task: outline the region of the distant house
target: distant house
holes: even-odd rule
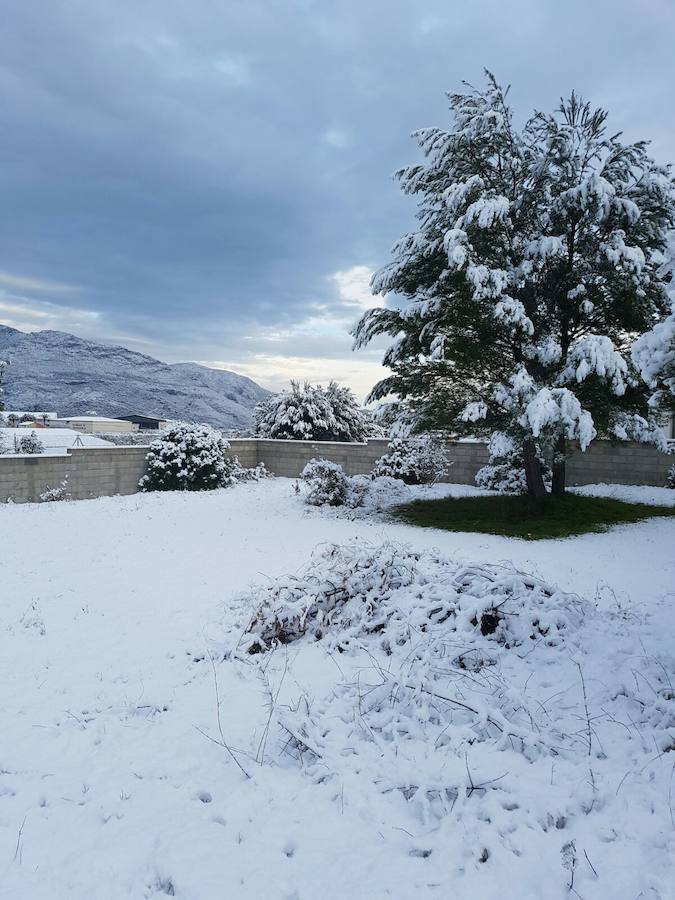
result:
[[[140,414],[128,414],[117,418],[121,421],[131,422],[136,425],[142,430],[158,430],[164,428],[169,424],[166,419]]]
[[[69,428],[84,433],[106,433],[121,432],[126,433],[138,431],[138,426],[129,421],[100,416],[73,416],[54,419],[49,421],[49,426],[59,428]]]

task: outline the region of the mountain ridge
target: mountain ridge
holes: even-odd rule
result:
[[[60,416],[92,414],[117,416],[135,413],[174,419],[194,420],[229,429],[247,429],[253,420],[253,407],[270,393],[251,379],[226,370],[213,369],[191,362],[170,364],[122,346],[101,343],[65,332],[52,330],[25,332],[0,324],[0,359],[9,363],[5,374],[4,399],[6,408],[56,410]]]

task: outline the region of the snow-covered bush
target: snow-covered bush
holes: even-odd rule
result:
[[[395,504],[404,502],[410,498],[410,492],[400,479],[384,476],[357,475],[349,477],[349,490],[347,505],[353,509],[361,510],[365,513],[380,512]]]
[[[386,653],[409,644],[417,646],[423,634],[425,644],[438,648],[453,635],[469,645],[476,637],[511,647],[541,642],[551,647],[560,645],[581,624],[582,608],[581,601],[513,568],[490,565],[465,565],[433,552],[415,552],[408,547],[389,542],[374,546],[355,539],[346,545],[320,545],[303,570],[274,580],[268,587],[254,589],[248,597],[254,606],[246,643],[249,652],[258,652],[279,643],[288,643],[306,636],[343,648],[351,642],[372,638]]]
[[[263,461],[254,467],[247,468],[242,466],[237,456],[231,457],[230,478],[237,482],[253,481],[257,482],[267,478],[271,477],[271,474],[267,469]]]
[[[346,507],[352,510],[362,510],[366,513],[380,511],[398,502],[403,502],[407,497],[408,491],[399,480],[387,476],[375,477],[368,475],[347,476],[339,464],[323,459],[313,459],[305,467],[301,476],[308,490],[304,501],[311,505],[316,506]]]
[[[226,454],[230,446],[219,432],[208,426],[188,423],[175,423],[162,432],[151,444],[147,456],[147,473],[140,479],[139,486],[143,491],[168,490],[182,490],[197,491],[213,489],[234,483],[236,479],[232,473],[238,463]]]
[[[38,437],[35,431],[31,431],[30,433],[14,439],[15,447],[15,452],[29,454],[40,454],[44,452],[44,445]]]
[[[394,438],[388,443],[388,452],[375,462],[373,473],[376,477],[385,476],[401,480],[408,484],[422,484],[435,482],[448,472],[450,464],[448,453],[440,440],[431,435],[421,435],[416,437]]]
[[[495,432],[488,443],[489,463],[477,471],[475,478],[476,486],[506,494],[518,494],[527,492],[527,488],[522,447],[518,447],[511,437],[502,432]],[[544,460],[540,456],[540,463],[546,481],[550,474]]]
[[[66,477],[58,487],[49,488],[40,494],[39,498],[40,502],[57,502],[69,499],[68,488],[68,477]]]
[[[290,389],[267,398],[255,408],[256,434],[263,438],[301,440],[359,442],[379,432],[379,428],[373,424],[371,416],[360,409],[351,390],[331,381],[325,390],[322,386],[292,381]]]
[[[273,707],[269,720],[283,749],[275,763],[300,766],[310,779],[346,778],[354,789],[372,797],[388,798],[399,812],[405,804],[428,835],[441,819],[454,813],[465,823],[472,821],[470,842],[478,840],[473,821],[494,822],[495,809],[515,809],[512,786],[536,763],[537,777],[548,785],[552,758],[564,766],[568,756],[578,756],[583,773],[588,771],[587,743],[579,728],[579,707],[574,707],[564,718],[526,689],[535,656],[543,672],[555,661],[567,666],[570,652],[578,652],[586,608],[581,600],[507,566],[462,564],[432,552],[419,552],[389,542],[374,546],[355,540],[344,546],[329,545],[318,548],[304,569],[240,597],[241,609],[254,608],[240,651],[266,654],[280,644],[320,641],[328,657],[335,651],[348,655],[339,671],[347,673],[322,694],[305,692],[295,704]],[[527,820],[541,832],[565,826],[555,793]],[[499,839],[500,828],[489,827],[491,849]],[[513,768],[517,773],[502,784],[503,771]],[[477,773],[498,771],[484,782]],[[478,857],[485,843],[472,847]]]
[[[666,487],[673,489],[675,489],[675,464],[669,470],[667,474],[666,481]]]
[[[340,506],[346,504],[349,494],[349,480],[339,464],[323,459],[312,459],[303,469],[301,477],[308,488],[308,492],[305,499],[308,504],[316,506]]]

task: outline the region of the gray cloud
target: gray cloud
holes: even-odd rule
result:
[[[164,358],[213,360],[277,381],[284,369],[303,368],[322,378],[348,373],[360,385],[375,376],[375,353],[364,356],[361,377],[344,328],[355,307],[341,295],[333,273],[382,264],[394,239],[411,224],[412,207],[391,182],[391,171],[416,157],[408,132],[420,126],[447,121],[444,93],[465,78],[478,82],[484,64],[513,86],[513,101],[524,114],[534,106],[549,107],[573,86],[613,111],[612,123],[632,137],[652,137],[659,158],[675,157],[675,128],[667,115],[675,70],[671,48],[675,9],[669,0],[554,3],[550,0],[461,2],[328,2],[177,0],[36,0],[22,4],[2,0],[3,28],[0,34],[0,99],[4,115],[0,157],[0,272],[5,276],[3,320],[23,324],[45,320],[44,296],[30,284],[73,289],[49,294],[49,324],[81,322],[91,336],[121,340]]]

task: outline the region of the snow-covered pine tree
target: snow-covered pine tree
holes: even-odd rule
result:
[[[359,407],[355,397],[349,389],[331,381],[325,390],[322,386],[292,381],[290,389],[268,398],[256,407],[255,414],[256,434],[263,438],[347,442],[362,441],[376,430],[369,418]]]
[[[403,300],[399,307],[368,310],[354,330],[357,349],[381,333],[396,337],[383,358],[394,374],[374,386],[370,400],[396,393],[415,409],[419,427],[443,427],[465,434],[507,433],[522,446],[529,494],[540,497],[546,493],[539,460],[541,451],[554,460],[553,492],[564,492],[564,459],[572,443],[584,450],[596,435],[616,439],[658,440],[661,434],[630,355],[631,342],[666,313],[666,278],[658,267],[668,231],[675,222],[675,196],[669,168],[657,165],[648,155],[645,142],[626,144],[606,131],[606,112],[592,109],[574,93],[552,114],[536,113],[518,129],[506,93],[488,72],[486,87],[449,94],[453,129],[428,128],[414,134],[426,160],[396,173],[404,192],[419,198],[418,229],[400,239],[393,249],[394,260],[373,276],[374,294],[394,294]]]
[[[40,454],[44,452],[44,445],[34,430],[29,433],[15,437],[15,452],[29,454]]]

